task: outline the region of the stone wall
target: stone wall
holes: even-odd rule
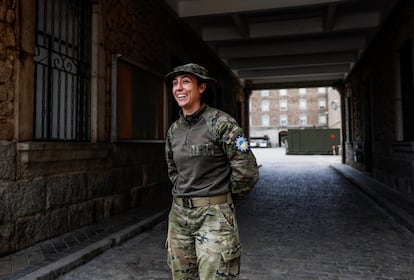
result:
[[[400,109],[396,106],[399,77],[397,72],[396,61],[398,57],[398,51],[404,41],[410,38],[414,40],[413,32],[414,28],[414,1],[401,1],[400,2],[370,46],[356,66],[347,81],[351,94],[353,110],[353,139],[347,143],[347,163],[370,174],[375,178],[385,183],[391,188],[397,190],[406,197],[414,200],[414,148],[413,143],[399,140],[397,129],[400,123],[398,116]]]
[[[16,8],[16,0],[11,0],[7,1],[5,0],[0,2],[0,140],[11,140],[14,135],[13,116],[14,84],[15,79],[14,75],[14,62],[16,58],[16,36],[15,32]]]
[[[32,100],[34,74],[30,66],[33,62],[33,47],[35,32],[33,24],[35,16],[32,1],[0,0],[0,231],[0,256],[32,245],[37,242],[95,222],[136,207],[145,207],[159,203],[168,207],[171,200],[170,189],[164,157],[164,141],[129,143],[110,143],[111,121],[111,58],[114,53],[123,53],[151,71],[163,75],[175,65],[192,61],[205,65],[220,82],[213,104],[232,114],[238,119],[242,119],[240,107],[242,88],[237,79],[193,32],[179,20],[163,1],[131,0],[116,0],[94,1],[95,11],[102,16],[102,25],[95,29],[102,31],[102,41],[94,42],[104,51],[96,73],[102,73],[104,84],[102,88],[104,101],[96,100],[105,104],[104,117],[94,117],[104,129],[104,139],[97,138],[96,143],[60,143],[31,141],[33,119],[21,117],[32,114],[33,106],[28,100]],[[170,116],[169,123],[177,116]]]

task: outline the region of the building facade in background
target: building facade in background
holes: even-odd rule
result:
[[[268,136],[272,147],[285,145],[283,140],[289,128],[341,128],[340,97],[339,93],[335,89],[328,87],[319,87],[317,88],[303,88],[260,90],[253,91],[251,96],[249,105],[250,119],[250,137],[261,137]]]

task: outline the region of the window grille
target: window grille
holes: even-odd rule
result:
[[[52,141],[88,141],[90,137],[90,69],[91,39],[91,2],[83,0],[37,0],[36,52],[34,57],[35,69],[35,101],[34,136],[35,140]]]

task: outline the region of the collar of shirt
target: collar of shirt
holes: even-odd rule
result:
[[[207,108],[208,107],[206,104],[202,104],[198,111],[197,111],[191,115],[184,116],[183,112],[181,110],[180,112],[180,116],[183,121],[189,123],[196,123],[200,118]]]

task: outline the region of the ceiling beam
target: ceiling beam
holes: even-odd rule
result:
[[[328,6],[325,17],[324,22],[324,32],[331,32],[334,24],[336,8],[336,4],[334,3],[330,3]]]
[[[264,57],[233,59],[228,60],[227,62],[230,68],[235,70],[239,70],[271,68],[296,67],[305,66],[328,65],[333,64],[337,64],[352,63],[356,61],[356,53],[350,52],[341,52],[337,53],[329,53],[309,55],[278,56],[270,57]]]
[[[245,20],[244,21],[240,15],[232,15],[231,17],[234,24],[235,25],[238,32],[241,36],[244,39],[248,39],[250,36],[249,26],[248,25]]]
[[[320,74],[333,74],[348,73],[350,70],[350,64],[343,64],[341,65],[334,65],[316,66],[306,67],[284,68],[273,69],[251,70],[242,70],[238,71],[238,77],[244,79],[248,79],[260,77],[264,78],[286,76],[296,76]]]
[[[347,37],[324,39],[299,40],[295,41],[274,43],[264,44],[266,43],[250,45],[238,45],[218,48],[218,52],[219,56],[225,59],[237,58],[258,57],[303,54],[312,54],[324,52],[353,51],[365,48],[366,40],[363,36],[357,37]]]
[[[321,17],[312,17],[308,18],[261,22],[248,25],[240,20],[239,16],[233,15],[232,17],[235,25],[227,25],[211,27],[204,27],[202,30],[202,36],[204,41],[212,42],[217,41],[252,38],[262,38],[282,36],[314,34],[333,31],[340,31],[371,28],[377,27],[380,23],[381,15],[378,11],[349,15],[336,15],[334,19],[328,19],[330,15],[325,16],[325,20]]]
[[[223,3],[223,0],[182,0],[178,2],[178,15],[181,17],[189,17],[206,15],[221,14],[244,13],[252,11],[275,9],[298,7],[343,2],[347,0],[277,0],[279,1],[271,0],[225,0]]]
[[[344,78],[341,76],[329,76],[325,77],[317,77],[311,78],[307,80],[306,79],[290,80],[276,80],[269,82],[261,83],[261,81],[255,81],[257,80],[250,81],[245,84],[246,89],[252,90],[259,89],[257,90],[270,89],[293,88],[299,88],[306,87],[304,88],[313,87],[329,87],[342,82]]]
[[[322,17],[311,17],[309,18],[295,19],[279,21],[267,22],[254,23],[250,25],[250,32],[252,38],[258,38],[278,36],[293,35],[299,35],[316,33],[320,33],[323,31],[322,24]]]
[[[334,24],[331,31],[339,31],[359,29],[368,28],[373,28],[379,26],[381,22],[381,13],[377,11],[362,13],[355,13],[351,15],[336,16]]]
[[[252,79],[246,80],[246,84],[257,85],[262,85],[262,87],[265,87],[265,85],[281,83],[294,82],[317,82],[336,81],[340,81],[344,80],[345,76],[344,74],[340,74],[334,73],[336,74],[318,74],[303,76],[276,77],[267,79]]]

